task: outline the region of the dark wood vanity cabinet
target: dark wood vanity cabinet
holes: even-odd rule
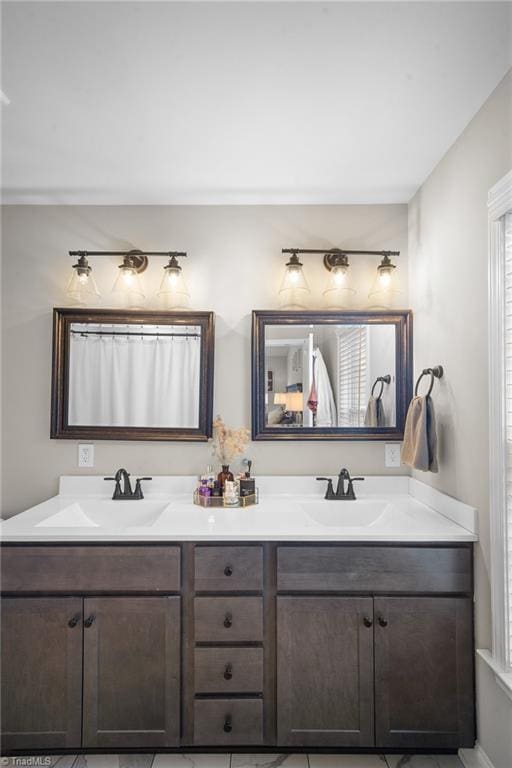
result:
[[[118,748],[169,747],[178,746],[180,733],[180,597],[32,597],[2,598],[2,749]]]
[[[374,744],[373,657],[373,601],[371,597],[293,597],[277,597],[277,711],[278,715],[277,740],[279,744],[291,746],[348,746],[358,747]]]
[[[180,729],[180,597],[147,597],[108,597],[88,598],[84,599],[83,716],[83,747],[119,748],[169,747],[179,745]]]
[[[251,748],[312,749],[455,749],[474,745],[472,545],[320,544],[255,543],[231,544],[204,543],[117,545],[4,545],[2,561],[2,751],[117,749]]]
[[[74,748],[80,744],[81,732],[82,681],[82,599],[77,597],[4,597],[1,602],[1,649],[2,753],[6,750],[59,749]]]
[[[433,597],[420,596],[416,597],[379,597],[374,600],[375,624],[375,686],[376,746],[395,748],[428,748],[435,749],[474,745],[474,714],[472,615],[472,602],[471,598],[440,596]]]

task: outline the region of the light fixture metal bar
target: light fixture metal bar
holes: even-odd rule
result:
[[[313,254],[354,255],[371,255],[384,257],[399,256],[401,251],[381,250],[354,250],[334,248],[332,249],[313,249],[291,248],[282,248],[282,254]]]
[[[92,256],[125,256],[129,255],[136,256],[158,256],[170,258],[170,257],[174,256],[178,258],[182,258],[187,256],[187,252],[171,251],[142,251],[133,249],[128,251],[95,251],[79,250],[69,251],[69,255],[73,257],[78,257],[83,256],[87,257]]]

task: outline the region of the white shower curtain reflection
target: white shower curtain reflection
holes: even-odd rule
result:
[[[201,341],[200,336],[126,335],[109,335],[113,328],[101,326],[101,331],[108,335],[80,335],[77,331],[71,333],[70,350],[70,384],[68,424],[73,425],[178,428],[198,428],[199,422],[200,351]],[[187,328],[173,326],[160,326],[155,333],[187,334]],[[156,327],[144,326],[145,333]],[[118,326],[113,329],[118,333],[123,327]],[[188,333],[201,332],[197,327]],[[93,326],[88,326],[87,331],[93,330]]]

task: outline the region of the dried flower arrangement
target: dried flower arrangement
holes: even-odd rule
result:
[[[238,456],[244,453],[248,445],[250,437],[250,430],[246,428],[235,429],[227,427],[221,417],[217,416],[213,423],[212,452],[221,465],[228,465]]]

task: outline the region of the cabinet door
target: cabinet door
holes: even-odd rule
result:
[[[320,597],[278,597],[277,602],[277,691],[278,745],[319,746],[372,746],[374,742],[373,699],[373,602],[371,598]]]
[[[469,598],[421,597],[386,598],[375,598],[375,652],[376,742],[377,747],[418,748],[451,748],[474,745],[474,707],[472,617],[472,602]]]
[[[177,746],[180,732],[180,597],[101,597],[85,599],[84,604],[84,701],[83,746],[107,748],[149,748]]]
[[[80,748],[81,734],[82,664],[82,598],[42,598],[3,598],[1,602],[1,638],[2,750],[27,749]]]

